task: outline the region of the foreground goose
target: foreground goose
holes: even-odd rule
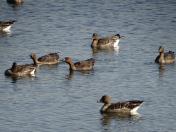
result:
[[[5,73],[6,76],[18,77],[27,76],[35,76],[36,68],[36,66],[32,64],[17,65],[17,63],[15,62],[13,63],[11,68],[6,70]]]
[[[99,102],[104,103],[104,104],[100,110],[101,113],[115,113],[119,114],[134,115],[138,114],[137,111],[143,102],[144,101],[136,100],[125,101],[123,102],[111,103],[111,97],[107,95],[103,95]]]
[[[95,62],[96,61],[92,58],[85,60],[74,63],[73,63],[71,58],[69,57],[65,57],[65,60],[64,60],[69,66],[70,71],[81,71],[92,70]]]
[[[50,65],[59,63],[59,55],[56,53],[50,53],[46,55],[42,56],[37,59],[37,57],[35,53],[32,53],[31,56],[32,61],[33,59],[34,64],[39,65]]]
[[[113,35],[108,37],[99,38],[98,34],[97,33],[93,33],[92,38],[92,42],[91,46],[94,50],[95,47],[95,49],[99,49],[114,48],[119,48],[119,45],[118,45],[121,38],[125,37],[124,36],[120,36],[120,34]]]
[[[174,52],[171,51],[167,52],[164,53],[164,48],[161,46],[160,45],[158,52],[159,50],[159,55],[156,57],[155,62],[161,64],[171,64],[175,62],[175,56]]]
[[[8,3],[13,4],[17,4],[18,5],[23,3],[25,1],[21,0],[7,0]]]
[[[11,28],[12,24],[14,24],[15,20],[11,20],[7,21],[0,21],[0,31],[9,32]]]

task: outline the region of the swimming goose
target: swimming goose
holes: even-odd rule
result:
[[[125,101],[123,102],[111,103],[111,97],[107,95],[103,95],[99,102],[104,103],[104,104],[100,110],[101,113],[115,113],[119,114],[134,115],[138,114],[137,111],[143,102],[144,101],[136,100]]]
[[[32,53],[31,56],[32,61],[33,59],[34,64],[39,65],[46,65],[44,64],[49,65],[60,63],[59,62],[59,55],[56,53],[50,53],[46,55],[42,56],[37,59],[37,57],[35,53]]]
[[[9,32],[11,28],[12,24],[14,24],[15,20],[11,20],[7,21],[0,21],[0,31]]]
[[[69,66],[70,71],[81,71],[92,70],[95,62],[96,61],[92,58],[85,60],[74,63],[73,63],[71,58],[69,57],[65,57],[65,60],[64,60]]]
[[[170,64],[175,62],[175,56],[174,52],[171,51],[167,52],[164,53],[164,48],[161,46],[160,45],[158,52],[159,50],[159,55],[156,57],[155,62],[161,64]]]
[[[7,0],[8,3],[13,4],[17,4],[18,5],[23,3],[25,1],[21,0]]]
[[[91,46],[94,50],[95,47],[95,49],[99,49],[114,48],[119,48],[118,44],[121,38],[125,37],[124,36],[120,36],[120,34],[113,35],[108,37],[99,38],[98,34],[97,33],[93,33],[92,38],[92,42]]]
[[[5,73],[6,76],[18,77],[27,76],[35,76],[36,68],[36,66],[32,64],[17,65],[17,63],[15,62],[13,63],[11,68],[6,70]]]

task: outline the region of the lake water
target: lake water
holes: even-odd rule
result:
[[[17,20],[9,34],[0,34],[0,127],[0,131],[5,132],[69,132],[73,131],[88,132],[167,132],[176,132],[176,126],[176,65],[167,65],[161,68],[154,62],[159,46],[163,46],[167,50],[171,50],[176,51],[176,1],[170,0],[125,0],[93,1],[89,0],[85,2],[81,0],[66,0],[24,0],[23,5],[16,7],[7,4],[5,0],[0,0],[0,20],[14,19]],[[60,52],[60,57],[71,56],[74,61],[83,60],[92,57],[96,59],[94,70],[89,73],[74,72],[73,74],[69,75],[68,65],[62,63],[58,65],[48,67],[46,66],[39,68],[35,77],[31,78],[24,78],[15,80],[4,76],[4,72],[15,60],[18,64],[33,63],[29,56],[33,52],[40,56],[50,52]],[[103,94],[111,95],[114,102],[123,100],[138,99],[144,100],[144,103],[139,110],[140,116],[128,118],[123,118],[114,116],[100,115],[99,110],[102,105],[97,103]],[[103,36],[120,33],[126,37],[119,42],[120,47],[120,51],[109,51],[93,52],[90,47],[91,41],[91,35],[95,32]]]

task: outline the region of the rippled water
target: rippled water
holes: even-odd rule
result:
[[[92,131],[111,132],[133,132],[141,131],[146,132],[152,131],[157,132],[176,131],[176,87],[176,65],[168,65],[161,68],[153,62],[157,54],[158,47],[162,45],[168,50],[176,51],[176,2],[172,0],[147,0],[128,0],[90,1],[84,2],[81,0],[72,1],[52,0],[26,0],[22,6],[16,7],[7,4],[5,0],[1,0],[0,7],[0,20],[13,19],[18,21],[13,25],[11,34],[0,34],[0,100],[0,131],[7,132],[22,132],[26,131],[49,132],[60,132],[79,131],[88,132]],[[29,57],[30,53],[35,51],[39,57],[50,52],[60,52],[61,59],[66,56],[71,56],[74,61],[83,60],[92,57],[96,59],[94,71],[87,73],[83,73],[75,72],[70,75],[68,69],[68,65],[62,63],[58,65],[49,67],[40,67],[35,78],[26,78],[14,80],[4,76],[4,71],[15,61],[20,64],[32,62]],[[145,101],[140,110],[139,109],[140,116],[136,117],[124,118],[113,116],[102,115],[98,112],[102,104],[96,104],[97,100],[104,94],[112,96],[114,102],[119,100],[140,99]],[[120,51],[110,51],[92,52],[90,46],[92,33],[96,32],[103,36],[119,33],[127,37],[120,41]]]

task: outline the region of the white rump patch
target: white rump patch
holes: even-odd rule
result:
[[[10,32],[11,26],[12,25],[8,26],[7,27],[3,29],[3,31],[8,32]]]
[[[140,107],[141,106],[138,106],[136,107],[130,111],[131,115],[138,115],[140,113],[137,112]]]
[[[31,76],[35,76],[35,73],[36,69],[34,69],[30,72]]]
[[[118,46],[120,39],[117,39],[113,46],[115,48],[119,48],[119,44]]]
[[[119,50],[119,46],[115,47],[114,48],[114,52],[115,50],[118,54]]]

